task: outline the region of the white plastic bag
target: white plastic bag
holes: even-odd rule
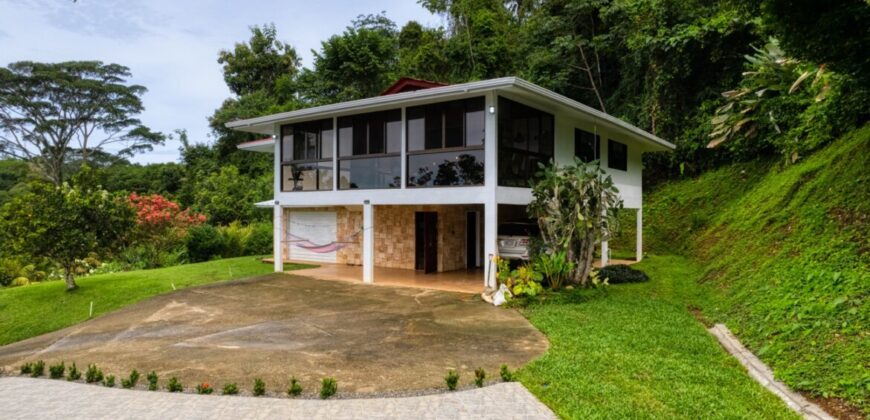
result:
[[[493,297],[493,302],[492,302],[494,306],[500,306],[506,302],[505,296],[510,294],[510,292],[504,284],[501,284],[498,289],[495,293]]]

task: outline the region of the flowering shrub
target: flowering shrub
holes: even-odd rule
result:
[[[161,234],[168,230],[176,228],[185,228],[192,225],[196,225],[204,223],[206,219],[205,215],[199,214],[187,209],[182,210],[178,203],[172,201],[158,194],[146,195],[139,195],[134,192],[129,195],[128,200],[130,204],[136,212],[137,223],[140,229],[156,234]]]
[[[180,205],[158,194],[146,195],[139,195],[134,192],[128,196],[128,201],[136,214],[136,241],[140,251],[132,254],[139,254],[144,261],[145,267],[154,267],[161,266],[165,255],[181,247],[189,227],[200,225],[206,221],[205,215],[196,213],[189,209],[181,209]]]

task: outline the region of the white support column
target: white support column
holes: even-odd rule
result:
[[[283,250],[283,241],[284,237],[283,233],[284,229],[283,224],[283,209],[277,201],[276,201],[273,208],[273,221],[274,231],[273,248],[274,268],[274,272],[283,272],[283,265],[284,261]]]
[[[484,229],[484,287],[496,287],[497,283],[496,276],[496,266],[491,259],[498,254],[497,234],[498,218],[498,204],[496,196],[498,179],[497,174],[498,165],[497,118],[498,114],[496,93],[491,91],[485,96],[485,137],[484,142],[485,166],[484,183],[485,191],[483,199],[484,205],[483,225]]]
[[[601,242],[601,266],[604,267],[608,265],[609,265],[609,245],[607,240]]]
[[[402,126],[401,135],[400,156],[401,158],[400,169],[401,173],[400,178],[401,185],[400,186],[401,189],[406,189],[407,185],[407,131],[406,108],[402,106],[401,111],[401,122]]]
[[[374,265],[374,233],[373,224],[374,214],[373,216],[374,208],[368,199],[363,203],[363,246],[362,253],[363,283],[373,283],[374,279],[373,273]]]
[[[338,147],[338,133],[339,131],[337,123],[338,123],[337,117],[333,117],[333,138],[331,139],[332,143],[332,157],[333,181],[332,190],[337,191],[339,187],[340,170],[339,165],[338,158],[339,154]]]
[[[273,246],[274,272],[283,272],[283,264],[284,260],[283,249],[284,234],[283,217],[283,209],[280,204],[279,197],[282,187],[282,159],[281,150],[283,139],[280,125],[276,124],[273,127],[274,151],[273,156],[274,160],[273,193],[273,230]]]
[[[484,279],[484,287],[496,287],[496,271],[497,268],[492,258],[498,254],[497,240],[498,206],[494,199],[484,205],[484,263],[485,278]]]
[[[639,262],[643,259],[643,231],[642,212],[642,208],[638,208],[636,215],[636,261]]]

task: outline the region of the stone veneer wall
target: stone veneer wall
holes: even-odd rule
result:
[[[438,271],[446,271],[464,269],[466,264],[466,211],[476,210],[482,211],[481,206],[442,205],[408,206],[390,205],[376,205],[374,209],[374,220],[375,266],[391,268],[414,269],[415,257],[415,213],[419,211],[434,211],[438,213]],[[335,211],[337,216],[337,241],[353,242],[337,252],[336,260],[337,264],[361,265],[362,235],[362,206],[304,208],[287,209],[284,214],[286,227],[290,211]],[[287,256],[286,243],[283,251]]]
[[[415,257],[415,213],[419,211],[434,211],[438,213],[438,271],[446,271],[464,269],[466,264],[465,254],[466,250],[465,238],[466,222],[466,212],[474,208],[470,206],[447,205],[403,206],[383,206],[375,206],[374,220],[375,230],[375,266],[395,268],[414,269]]]

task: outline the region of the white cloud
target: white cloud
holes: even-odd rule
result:
[[[412,19],[425,24],[440,25],[440,18],[433,16],[413,1],[403,0],[372,1],[298,1],[256,0],[243,2],[154,0],[147,2],[119,0],[30,0],[22,2],[0,0],[0,65],[21,60],[53,62],[90,59],[117,63],[130,67],[133,76],[131,82],[146,86],[148,90],[143,99],[146,109],[141,118],[150,128],[168,133],[180,128],[187,129],[193,141],[207,141],[209,132],[207,119],[229,94],[216,61],[218,52],[248,38],[250,25],[275,23],[281,39],[294,45],[306,66],[311,64],[311,49],[319,49],[320,41],[342,31],[357,15],[385,11],[399,26]],[[138,156],[133,160],[141,162],[177,161],[178,144],[173,142],[150,153]]]

